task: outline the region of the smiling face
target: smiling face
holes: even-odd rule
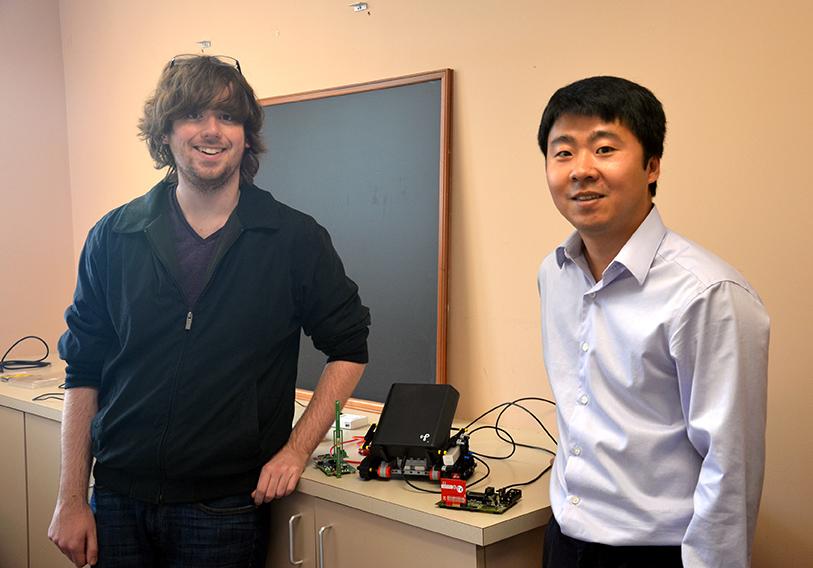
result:
[[[586,244],[600,239],[603,245],[620,249],[646,217],[651,209],[652,199],[648,189],[650,183],[657,180],[659,175],[659,157],[652,157],[645,165],[642,145],[631,131],[618,121],[608,123],[598,117],[564,114],[552,125],[547,144],[546,175],[553,200],[558,210],[579,232]]]
[[[172,122],[172,130],[165,138],[176,164],[180,184],[187,184],[201,191],[212,192],[231,184],[236,187],[239,183],[241,161],[246,147],[244,126],[225,111],[216,109],[208,109],[200,111],[192,111]]]

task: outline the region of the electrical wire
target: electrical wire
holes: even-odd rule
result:
[[[469,431],[469,435],[470,435],[480,430],[487,429],[493,429],[498,432],[502,432],[511,439],[507,440],[512,445],[510,453],[505,456],[494,456],[475,452],[471,452],[474,456],[478,456],[484,458],[496,459],[500,460],[507,459],[513,456],[516,451],[517,444],[514,440],[510,433],[502,428],[496,426],[484,425]]]
[[[346,445],[350,443],[356,443],[359,448],[364,442],[364,436],[353,436],[348,440],[342,441],[342,445]],[[352,460],[344,458],[343,461],[352,465],[358,465],[362,462],[359,460]],[[334,456],[334,446],[329,447],[329,455]]]
[[[501,403],[493,407],[470,422],[464,429],[467,429],[474,424],[496,410],[502,409],[494,424],[499,426],[499,422],[503,415],[510,407],[515,406],[529,414],[540,426],[554,444],[558,445],[557,441],[540,419],[528,409],[517,403],[529,400],[533,400],[545,402],[554,406],[556,405],[554,401],[545,398],[537,397],[523,397],[513,401]],[[525,446],[517,444],[524,447],[530,447],[538,449],[538,447],[532,446]]]
[[[486,468],[486,473],[482,477],[471,483],[467,483],[467,489],[470,488],[488,478],[490,474],[490,467],[486,461],[482,459],[472,452],[472,457],[476,460],[483,464]]]
[[[52,393],[44,393],[39,395],[32,398],[32,401],[36,401],[55,400],[64,401],[64,393]]]
[[[537,481],[549,471],[550,471],[553,465],[549,465],[544,469],[535,477],[529,481],[507,485],[502,488],[504,490],[514,487],[529,485]]]
[[[547,448],[516,442],[508,431],[499,426],[500,421],[507,410],[513,407],[517,407],[531,416],[540,426],[554,444],[558,446],[558,442],[537,416],[524,406],[517,403],[532,400],[544,402],[555,406],[555,401],[539,397],[525,397],[509,402],[501,403],[485,412],[470,422],[464,429],[470,435],[480,430],[493,429],[499,438],[512,446],[509,454],[505,456],[492,456],[471,452],[472,456],[488,468],[488,464],[483,458],[503,460],[513,457],[517,447],[523,447],[545,452],[555,457],[555,452]],[[499,490],[506,490],[513,487],[529,485],[537,481],[551,469],[553,465],[548,465],[537,475],[529,481],[511,484],[503,487]],[[500,410],[493,426],[489,425],[479,426],[469,431],[468,429],[477,422],[496,410]]]
[[[7,370],[17,370],[24,369],[43,368],[51,365],[46,360],[50,353],[47,343],[42,338],[33,335],[29,335],[15,341],[0,359],[0,372]],[[45,348],[45,353],[41,358],[34,360],[26,360],[20,359],[10,360],[6,360],[6,358],[16,346],[28,339],[34,339],[40,341]]]
[[[404,476],[403,479],[407,485],[419,491],[428,493],[437,494],[441,494],[441,492],[439,491],[425,489],[417,486],[412,483],[408,478],[408,476]]]
[[[511,406],[515,406],[526,412],[528,414],[536,421],[554,444],[558,446],[558,442],[539,418],[525,407],[517,403],[528,400],[541,401],[556,406],[555,402],[541,397],[525,397],[514,400],[503,408],[499,414],[495,422],[498,425],[502,416]],[[522,447],[526,447],[536,449],[544,449],[537,446],[518,444]]]

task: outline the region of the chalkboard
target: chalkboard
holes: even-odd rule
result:
[[[268,149],[254,182],[279,200],[310,215],[327,229],[351,279],[358,284],[363,303],[370,308],[372,321],[369,340],[370,362],[353,396],[357,407],[366,407],[360,401],[384,402],[392,382],[445,383],[445,373],[449,150],[451,70],[447,70],[262,100],[265,113],[264,140]],[[327,359],[302,335],[297,387],[312,390]]]

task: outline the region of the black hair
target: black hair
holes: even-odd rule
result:
[[[666,128],[666,120],[662,105],[652,92],[644,87],[626,79],[609,76],[598,76],[580,80],[559,89],[551,97],[542,115],[538,133],[538,143],[543,155],[547,156],[548,137],[555,122],[564,114],[599,117],[606,122],[619,122],[629,129],[642,145],[644,156],[643,168],[646,168],[652,156],[662,158]],[[656,181],[649,184],[650,195],[655,196],[657,185]]]

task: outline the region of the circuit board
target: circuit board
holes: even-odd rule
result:
[[[329,476],[337,476],[336,465],[336,458],[331,454],[324,454],[313,457],[314,466]],[[343,461],[341,463],[341,475],[356,473],[355,467]],[[342,450],[342,460],[346,457],[346,453]]]
[[[443,501],[439,501],[436,505],[441,508],[462,510],[495,514],[502,514],[513,506],[520,500],[522,493],[520,489],[496,490],[492,487],[488,487],[484,492],[467,491],[465,504],[449,504]]]
[[[335,418],[333,436],[333,442],[330,453],[316,456],[313,458],[315,467],[321,470],[325,475],[339,478],[346,474],[352,474],[356,472],[356,469],[345,461],[347,454],[343,447],[344,443],[342,430],[340,425],[341,409],[341,400],[335,400]]]

